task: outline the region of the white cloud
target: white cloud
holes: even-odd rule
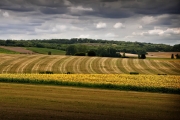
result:
[[[134,37],[135,36],[125,36],[123,39],[129,40],[130,39]]]
[[[126,26],[119,22],[117,23],[113,26],[113,27],[117,29],[118,28],[124,28]]]
[[[71,7],[70,6],[71,12],[86,11],[93,11],[93,9],[91,8],[86,8],[82,6],[73,7],[75,6]]]
[[[97,29],[102,28],[106,28],[107,24],[106,26],[106,23],[100,22],[96,25],[96,28],[99,28]]]
[[[133,32],[132,35],[137,36],[170,36],[174,34],[180,34],[180,28],[169,28],[165,30],[155,27],[153,30],[144,31],[139,33]]]
[[[90,38],[90,35],[79,35],[81,36],[77,37],[78,38]]]
[[[165,34],[180,34],[180,28],[169,28],[163,32],[167,33]]]
[[[78,27],[73,26],[69,28],[71,29],[69,30],[74,30],[83,31],[85,29]]]
[[[142,18],[141,21],[146,24],[149,24],[156,21],[156,19],[152,16],[146,16]]]
[[[144,27],[141,25],[139,25],[138,28],[141,29]]]
[[[3,12],[3,16],[5,17],[9,17],[9,13],[7,12]]]
[[[104,36],[111,38],[117,37],[119,36],[113,33],[108,33]]]
[[[52,28],[52,32],[55,32],[64,31],[68,28],[64,25],[56,25],[56,26]]]
[[[70,1],[66,0],[64,0],[64,5],[68,6],[72,5]]]

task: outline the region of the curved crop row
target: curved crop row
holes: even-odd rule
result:
[[[137,72],[141,74],[163,74],[176,75],[180,75],[180,61],[178,60],[149,60],[121,58],[96,57],[79,56],[47,55],[0,55],[0,73],[38,73],[47,71],[51,71],[55,73],[64,73],[71,72],[69,73],[94,74],[116,74],[114,73],[120,74],[118,73],[123,74],[123,73],[128,74],[131,72]]]

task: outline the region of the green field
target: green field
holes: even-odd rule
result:
[[[0,73],[36,73],[48,71],[52,71],[54,73],[65,73],[70,72],[76,74],[116,74],[128,74],[131,72],[137,72],[140,74],[161,74],[176,75],[180,75],[180,60],[156,60],[150,59],[152,60],[144,59],[139,59],[117,58],[99,57],[77,56],[53,55],[42,55],[38,54],[34,55],[22,55],[4,54],[0,54],[1,61],[0,62]]]
[[[13,51],[1,48],[0,49],[0,55],[1,53],[6,54],[20,54],[17,52]]]
[[[54,49],[44,48],[30,47],[25,48],[28,50],[34,51],[33,52],[41,54],[48,54],[49,50],[50,51],[52,55],[64,55],[67,53],[65,51]]]
[[[1,120],[11,120],[13,119],[20,120],[24,119],[29,120],[38,120],[51,119],[76,120],[74,119],[82,120],[86,119],[87,120],[135,120],[179,120],[180,116],[180,103],[179,105],[180,95],[154,93],[122,91],[107,90],[91,89],[79,88],[65,87],[61,87],[41,85],[10,84],[6,83],[0,83],[0,116]]]

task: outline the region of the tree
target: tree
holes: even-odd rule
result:
[[[49,50],[48,55],[51,55],[51,51],[50,52]]]
[[[78,51],[77,47],[75,45],[71,45],[67,47],[66,51],[66,55],[75,55]]]
[[[124,52],[122,57],[125,58],[126,56],[125,57],[125,52]]]
[[[96,56],[96,52],[94,50],[90,50],[89,52],[88,50],[88,56]]]
[[[176,59],[180,59],[180,55],[176,54],[175,57],[176,55]]]
[[[172,54],[171,57],[171,59],[174,59],[174,54]]]
[[[146,55],[145,54],[141,54],[141,59],[146,59]]]

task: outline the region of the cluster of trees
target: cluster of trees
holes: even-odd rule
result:
[[[93,49],[89,49],[87,46],[83,45],[69,45],[66,50],[66,55],[73,55],[84,56],[88,55],[89,56],[94,56],[109,57],[119,57],[121,56],[119,52],[118,54],[118,50],[112,47],[110,47],[98,46],[97,48]]]
[[[180,59],[180,55],[178,54],[175,55],[176,59]],[[174,54],[172,54],[171,57],[171,59],[174,59]]]

